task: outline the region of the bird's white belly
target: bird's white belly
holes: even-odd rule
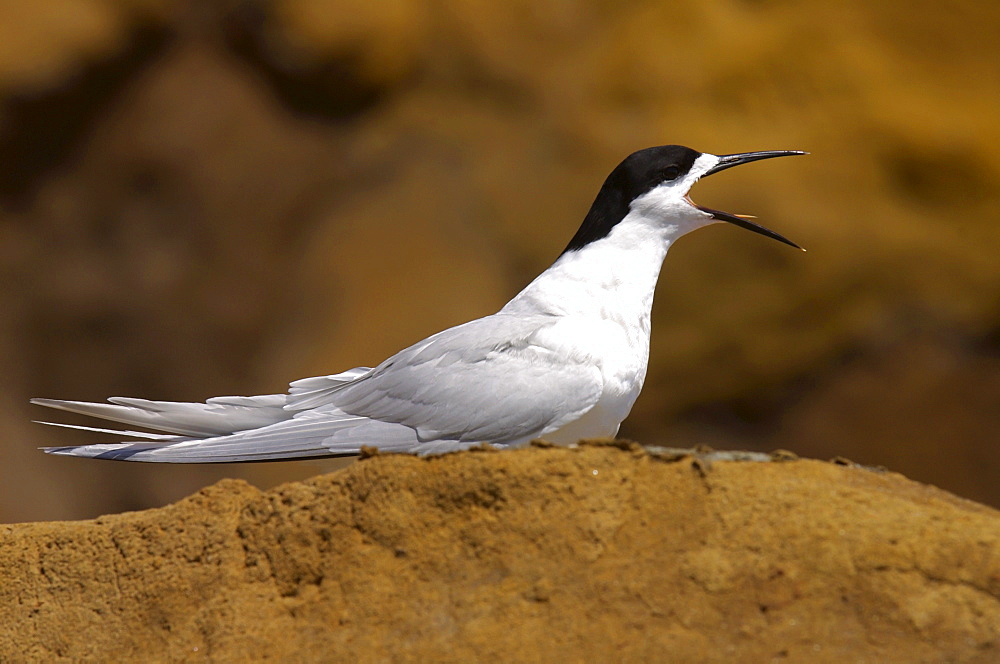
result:
[[[617,434],[621,422],[629,412],[626,408],[623,414],[620,408],[603,408],[600,402],[595,407],[580,418],[564,426],[557,430],[542,436],[545,440],[562,445],[572,444],[582,439],[613,437]]]
[[[576,353],[586,353],[600,369],[603,381],[603,387],[596,404],[581,416],[542,436],[546,440],[561,444],[571,444],[583,438],[615,437],[621,423],[628,415],[642,388],[647,369],[649,344],[648,325],[624,326],[615,320],[604,319],[597,321],[589,320],[581,324],[556,326],[554,332],[562,339],[573,344]]]

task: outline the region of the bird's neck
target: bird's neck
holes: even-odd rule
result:
[[[613,228],[609,234],[578,249],[568,250],[503,308],[504,313],[538,313],[547,315],[597,317],[614,320],[624,325],[639,325],[647,329],[657,279],[669,246],[678,234],[676,227],[667,226],[630,214]]]

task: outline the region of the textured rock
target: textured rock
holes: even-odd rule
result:
[[[654,661],[987,662],[1000,656],[1000,513],[894,474],[816,461],[752,462],[652,455],[636,446],[584,445],[577,449],[535,447],[514,452],[475,451],[432,458],[375,456],[339,472],[261,492],[241,481],[227,480],[166,508],[75,522],[13,525],[0,529],[0,660],[45,659],[253,659],[365,661]]]

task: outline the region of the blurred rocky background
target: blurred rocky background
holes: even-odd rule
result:
[[[280,0],[199,2],[180,0],[0,0],[0,442],[0,521],[72,519],[163,504],[228,475],[266,486],[323,472],[335,462],[166,467],[48,457],[34,447],[94,440],[93,435],[32,425],[47,413],[26,403],[30,396],[91,400],[120,395],[176,400],[283,391],[289,380],[372,364],[429,333],[494,311],[561,252],[610,169],[629,151],[676,142],[714,153],[803,148],[813,156],[756,165],[701,182],[693,195],[705,205],[751,214],[809,249],[804,254],[732,227],[716,226],[683,239],[667,258],[655,307],[651,364],[645,390],[620,434],[647,443],[792,451],[882,465],[973,499],[1000,506],[1000,5],[980,1],[853,3],[710,0],[700,3],[543,1]]]

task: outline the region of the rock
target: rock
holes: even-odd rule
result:
[[[473,451],[430,458],[375,455],[341,471],[262,492],[241,481],[226,480],[168,507],[87,521],[3,526],[0,532],[0,660],[159,659],[398,661],[769,661],[988,662],[1000,657],[1000,512],[891,473],[811,460],[739,461],[700,452],[697,457],[653,453],[636,445],[596,443],[573,448],[534,447],[512,452]]]

